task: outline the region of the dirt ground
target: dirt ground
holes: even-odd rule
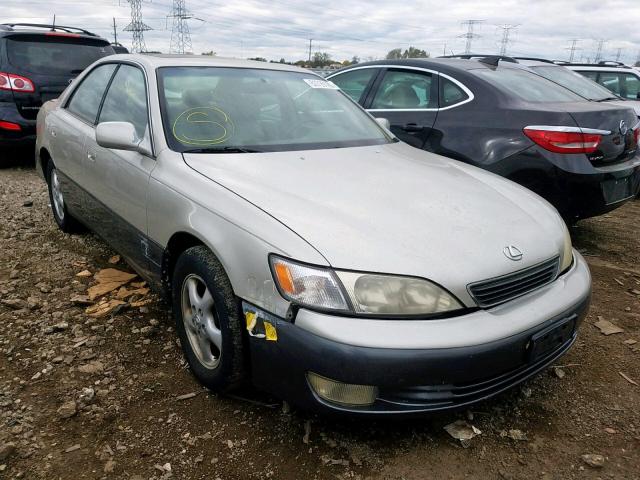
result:
[[[93,273],[108,266],[114,252],[92,234],[68,236],[57,230],[50,214],[45,184],[27,163],[0,168],[0,478],[45,479],[345,479],[398,480],[479,478],[486,479],[640,479],[640,385],[640,335],[640,201],[633,202],[606,216],[582,222],[572,231],[575,246],[587,256],[594,279],[593,304],[574,348],[560,362],[562,368],[552,368],[526,384],[466,412],[443,414],[417,421],[405,422],[332,420],[289,409],[277,400],[248,389],[234,397],[213,395],[200,388],[184,364],[167,306],[157,301],[138,308],[125,308],[109,317],[91,318],[70,298],[85,293],[93,278],[75,276],[86,269]],[[451,437],[442,427],[462,418],[483,432],[464,445]],[[594,325],[600,316],[625,330],[605,337]],[[121,261],[116,268],[128,269]]]

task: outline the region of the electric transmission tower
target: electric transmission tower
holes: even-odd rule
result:
[[[170,52],[179,54],[192,53],[192,44],[189,27],[187,21],[193,17],[186,9],[185,0],[173,0],[172,13],[167,17],[173,18],[173,22],[170,46]]]
[[[465,54],[471,54],[471,48],[473,39],[480,36],[474,33],[475,24],[476,25],[481,23],[485,20],[475,20],[471,19],[461,23],[464,27],[465,24],[467,27],[467,33],[458,36],[462,38],[466,38]]]
[[[602,53],[606,40],[604,39],[598,39],[596,42],[597,46],[594,63],[597,63],[602,60]]]
[[[620,48],[617,48],[615,61],[617,62],[621,62],[620,61],[622,54],[623,49],[619,47]]]
[[[508,45],[510,41],[510,36],[511,30],[517,29],[520,25],[505,24],[497,26],[503,30],[501,42],[500,53],[501,56],[505,56],[507,51]]]
[[[144,39],[144,32],[153,29],[142,21],[142,7],[141,5],[143,0],[127,0],[131,6],[131,22],[128,26],[124,28],[124,31],[131,31],[133,36],[132,45],[132,52],[143,52],[147,51]]]
[[[581,40],[579,39],[571,39],[571,46],[566,49],[570,51],[570,55],[569,62],[573,62],[574,60],[576,51],[581,50],[581,48],[577,46],[577,43]]]

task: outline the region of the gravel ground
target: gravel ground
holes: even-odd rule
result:
[[[553,368],[528,383],[471,410],[409,422],[347,421],[321,418],[291,409],[277,400],[248,389],[233,397],[210,394],[199,387],[184,364],[167,306],[154,299],[147,306],[124,308],[108,317],[91,318],[73,297],[85,293],[93,278],[75,274],[115,266],[107,262],[115,253],[92,234],[67,236],[57,230],[50,214],[45,185],[32,168],[19,163],[0,170],[0,478],[47,479],[313,479],[367,479],[408,480],[429,478],[640,479],[640,385],[640,342],[640,303],[640,243],[637,226],[640,219],[640,201],[633,202],[606,216],[580,223],[572,232],[576,247],[586,254],[594,277],[593,305],[574,348]],[[463,444],[448,435],[443,426],[463,419],[483,433]],[[605,337],[594,325],[600,315],[625,331]],[[114,267],[128,270],[121,261]]]

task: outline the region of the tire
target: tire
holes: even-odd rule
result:
[[[240,306],[235,296],[230,282],[221,264],[210,250],[203,246],[197,246],[188,249],[181,254],[176,263],[172,280],[172,301],[177,330],[185,356],[195,377],[208,388],[217,392],[227,392],[239,386],[245,377],[245,360]]]
[[[48,186],[49,198],[54,219],[59,228],[66,233],[74,233],[82,230],[82,226],[79,221],[68,212],[60,186],[56,168],[52,161],[49,161],[47,165],[46,176]]]

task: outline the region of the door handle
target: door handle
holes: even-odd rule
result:
[[[88,151],[87,156],[88,160],[94,162],[96,160],[96,156],[95,153],[89,152]]]
[[[425,127],[422,125],[418,125],[414,123],[408,123],[410,124],[401,125],[400,128],[401,129],[407,132],[421,132]]]
[[[50,133],[52,137],[56,137],[57,135],[56,131],[53,128],[52,130],[51,128]]]

